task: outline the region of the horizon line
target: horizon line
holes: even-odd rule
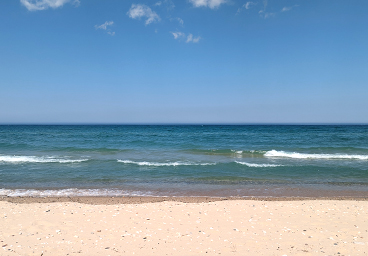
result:
[[[295,125],[368,125],[368,123],[342,123],[344,122],[338,123],[329,123],[307,122],[282,122],[276,123],[278,122],[272,123],[264,122],[244,123],[238,122],[240,123],[218,123],[214,122],[208,123],[179,123],[181,122],[173,123],[166,122],[138,123],[107,123],[109,122],[103,123],[95,123],[91,122],[81,123],[75,123],[69,122],[62,123],[57,122],[53,123],[42,122],[38,123],[0,123],[0,126],[9,126],[22,125],[26,126],[37,125],[61,125],[59,126],[66,125],[75,126],[79,125],[83,126],[94,125],[99,125],[103,126],[114,125],[120,126],[127,125],[138,125],[136,126],[143,125],[141,126],[148,125],[152,125],[161,126],[168,125],[177,126],[181,125],[183,126],[187,125],[208,126],[222,125],[226,126],[237,125]]]

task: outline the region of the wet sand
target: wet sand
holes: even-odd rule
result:
[[[368,198],[241,198],[214,198],[188,197],[184,198],[148,197],[121,197],[116,198],[100,197],[43,198],[4,197],[0,199],[0,255],[203,255],[338,255],[368,255]]]
[[[368,201],[368,196],[354,196],[318,197],[262,197],[258,196],[250,197],[197,197],[199,196],[189,197],[185,196],[181,197],[164,197],[142,196],[111,197],[84,196],[66,197],[16,197],[0,196],[0,201],[5,201],[15,203],[23,203],[27,204],[32,203],[41,203],[64,202],[76,202],[84,204],[102,205],[121,204],[132,204],[153,203],[169,201],[173,202],[192,203],[206,203],[210,202],[234,200],[270,201],[293,201],[316,200],[339,200],[362,201]]]

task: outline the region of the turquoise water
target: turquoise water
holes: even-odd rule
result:
[[[350,196],[368,196],[368,126],[360,125],[353,126],[291,125],[248,125],[243,126],[227,125],[171,125],[99,125],[71,126],[2,125],[0,129],[0,195],[13,196],[115,196],[136,195],[159,196]]]

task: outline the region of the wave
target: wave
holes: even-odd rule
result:
[[[277,167],[282,166],[284,165],[268,164],[260,164],[250,163],[244,162],[234,161],[239,164],[248,166],[249,167]]]
[[[236,154],[241,154],[244,152],[241,150],[232,150],[230,151]]]
[[[88,161],[88,159],[67,159],[63,158],[47,157],[27,156],[0,156],[0,162],[15,163],[77,163],[81,162]]]
[[[266,157],[283,157],[287,158],[304,159],[349,159],[368,160],[368,155],[358,155],[338,154],[315,154],[305,153],[289,152],[272,150],[271,151],[267,151],[264,155]]]
[[[110,196],[108,197],[115,196],[152,196],[150,192],[132,191],[128,191],[116,189],[85,189],[70,188],[66,189],[54,189],[48,190],[26,189],[0,189],[0,196],[17,197],[60,197],[81,196]]]
[[[128,164],[134,164],[142,166],[188,166],[203,165],[201,166],[210,165],[216,165],[216,163],[202,163],[184,162],[168,162],[164,163],[154,162],[147,162],[145,161],[139,162],[128,160],[117,160],[118,162]]]
[[[184,152],[192,154],[214,155],[218,155],[234,157],[244,156],[249,157],[262,157],[263,155],[266,151],[254,150],[244,150],[224,149],[189,149],[187,150],[183,150]]]
[[[212,165],[216,165],[219,163],[203,163],[183,162],[169,162],[165,163],[151,162],[147,162],[145,161],[139,162],[128,160],[118,160],[118,162],[128,164],[133,164],[143,166],[158,166],[156,167],[165,166],[201,166]],[[281,166],[283,165],[269,164],[259,164],[236,161],[235,161],[235,163],[248,166],[249,167],[276,167]],[[230,164],[234,162],[229,162]],[[222,163],[225,164],[229,164],[227,163]]]

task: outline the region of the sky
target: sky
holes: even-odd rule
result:
[[[368,1],[363,0],[179,0],[0,0],[0,124],[71,124],[104,123],[113,124],[180,123],[226,123],[231,124],[264,123],[368,123]]]

